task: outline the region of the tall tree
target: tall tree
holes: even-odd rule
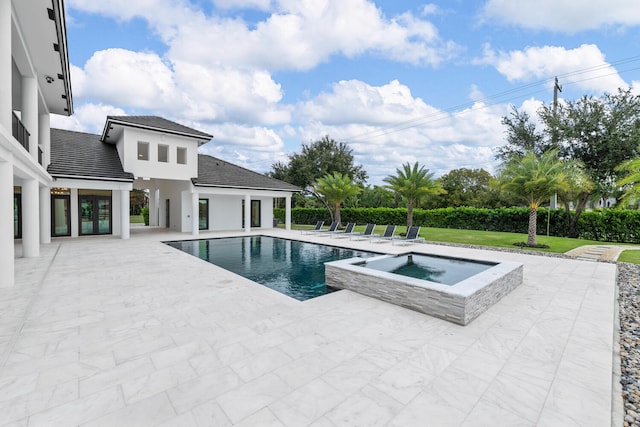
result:
[[[506,144],[497,150],[496,158],[506,161],[527,150],[531,150],[539,154],[551,148],[558,149],[560,158],[581,163],[583,172],[587,174],[592,184],[581,188],[574,204],[575,210],[566,212],[570,224],[576,225],[588,201],[595,199],[615,196],[617,191],[615,186],[619,173],[616,168],[619,164],[640,154],[640,95],[634,95],[630,89],[624,90],[619,89],[616,94],[606,94],[599,98],[585,96],[577,100],[560,103],[556,110],[552,105],[544,106],[537,112],[539,129],[527,114],[514,110],[510,117],[503,118],[507,133]],[[569,237],[577,237],[575,226],[569,226]]]
[[[548,149],[549,143],[544,141],[544,133],[537,129],[536,125],[527,112],[518,110],[513,106],[509,116],[502,117],[502,123],[506,129],[506,144],[497,149],[496,158],[503,162],[507,162],[512,159],[516,158],[520,158],[528,152],[532,152],[541,154]]]
[[[521,159],[513,158],[504,164],[499,174],[498,179],[500,186],[504,191],[526,203],[530,209],[529,213],[528,234],[527,245],[533,247],[537,246],[536,234],[537,226],[537,210],[542,203],[548,200],[553,194],[566,188],[565,171],[565,166],[559,158],[556,150],[550,150],[539,156],[534,152],[527,152]]]
[[[440,182],[443,189],[446,190],[446,194],[439,196],[439,207],[452,207],[465,206],[483,208],[489,208],[498,207],[501,203],[500,194],[489,185],[493,178],[491,174],[483,169],[474,169],[460,168],[452,170],[440,178]]]
[[[630,89],[620,90],[615,94],[606,94],[600,98],[584,96],[576,101],[570,101],[558,106],[557,115],[550,106],[541,109],[540,116],[548,129],[556,128],[559,142],[559,153],[562,158],[579,161],[584,165],[584,169],[595,184],[594,191],[598,191],[600,197],[609,197],[619,174],[615,168],[623,162],[637,156],[640,145],[640,96],[632,93]]]
[[[316,192],[322,195],[333,208],[332,218],[340,225],[341,221],[340,205],[348,198],[361,192],[361,187],[355,184],[349,176],[335,171],[333,174],[328,174],[318,179],[314,187]]]
[[[354,163],[353,152],[345,142],[337,142],[327,135],[317,141],[302,145],[301,152],[289,155],[288,162],[277,162],[272,165],[272,171],[268,174],[273,177],[295,185],[304,189],[310,189],[318,178],[337,172],[348,176],[358,184],[364,184],[367,178],[367,174],[363,167]]]
[[[595,185],[589,176],[584,170],[582,163],[570,160],[564,161],[565,182],[565,186],[557,191],[558,198],[564,207],[567,224],[567,236],[572,237],[578,237],[577,226],[579,217],[586,207],[586,205],[594,189]],[[573,213],[571,208],[573,205]]]
[[[433,179],[433,173],[429,173],[429,169],[426,169],[417,162],[412,167],[409,163],[403,164],[402,169],[397,168],[395,175],[386,177],[383,181],[387,183],[388,187],[406,199],[408,208],[407,213],[407,227],[411,226],[413,222],[413,207],[430,194],[441,194],[444,190],[440,187],[438,182]]]

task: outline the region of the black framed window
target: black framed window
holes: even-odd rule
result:
[[[251,227],[261,227],[261,200],[251,200],[251,211],[250,215]],[[243,198],[242,203],[242,228],[246,227],[245,226],[245,201]]]
[[[209,230],[209,199],[199,199],[199,230]]]
[[[52,194],[51,199],[51,237],[68,236],[72,235],[71,234],[70,201],[71,201],[69,194]]]
[[[18,239],[22,238],[22,218],[21,211],[22,213],[21,198],[21,193],[14,192],[13,202],[14,224],[14,239]]]

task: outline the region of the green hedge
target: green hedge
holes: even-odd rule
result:
[[[459,207],[428,210],[414,209],[413,224],[428,227],[483,230],[522,233],[526,233],[528,228],[529,208],[506,208],[490,209]],[[627,243],[640,243],[640,211],[607,209],[583,212],[578,223],[578,234],[580,238],[592,240]],[[406,225],[407,208],[342,208],[341,213],[343,222],[389,224]],[[562,209],[549,211],[543,208],[538,210],[537,233],[546,236],[548,218],[550,235],[565,237],[567,229],[565,213]],[[330,223],[330,216],[325,208],[293,208],[292,213],[292,222],[296,224],[313,224],[320,219]],[[274,209],[274,217],[284,222],[285,213],[284,209]]]

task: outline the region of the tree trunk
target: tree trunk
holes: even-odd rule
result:
[[[412,226],[413,212],[413,200],[409,200],[408,202],[407,221],[407,232],[410,226]]]
[[[340,203],[336,203],[335,206],[335,220],[338,224],[338,228],[339,226],[340,228],[341,222]]]
[[[537,228],[537,209],[532,207],[530,209],[529,217],[528,232],[528,236],[527,245],[533,247],[537,246],[536,236]]]
[[[564,206],[565,210],[565,216],[567,223],[567,237],[574,238],[578,238],[578,233],[577,229],[578,221],[580,217],[586,206],[586,204],[590,196],[590,193],[581,193],[578,199],[577,204],[573,213],[571,212],[570,207],[570,201],[561,197],[560,198],[561,202]]]

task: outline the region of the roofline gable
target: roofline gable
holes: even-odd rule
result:
[[[109,130],[111,130],[113,125],[117,125],[121,126],[147,130],[164,133],[188,137],[202,141],[208,138],[209,140],[213,138],[213,136],[205,133],[197,134],[186,132],[181,132],[176,130],[168,129],[161,127],[147,125],[139,123],[134,123],[124,120],[120,120],[112,116],[108,116],[101,137],[101,141],[108,143],[114,143],[106,140],[109,136]]]

